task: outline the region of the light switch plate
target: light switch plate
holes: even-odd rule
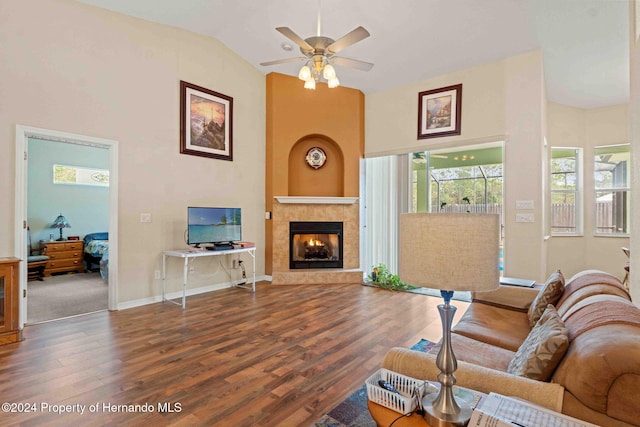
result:
[[[151,223],[151,213],[140,213],[140,222],[143,223]]]
[[[534,204],[533,200],[516,200],[516,209],[526,210],[527,209],[534,209]]]

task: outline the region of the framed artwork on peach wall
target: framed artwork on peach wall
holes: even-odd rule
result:
[[[228,96],[184,81],[180,81],[180,153],[233,161],[232,125],[233,113],[233,98]]]
[[[461,129],[462,84],[459,84],[426,91],[419,92],[418,120],[418,139],[423,139],[455,135],[460,135]]]

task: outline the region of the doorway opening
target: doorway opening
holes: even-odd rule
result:
[[[20,287],[23,297],[20,304],[20,326],[77,314],[82,295],[76,293],[77,289],[88,290],[89,286],[100,289],[103,298],[99,309],[117,310],[117,141],[17,125],[16,130],[16,245],[16,256],[25,260],[27,254],[38,251],[49,258],[42,281],[28,281],[26,262],[22,264],[20,270]],[[91,272],[96,266],[86,264],[84,254],[85,236],[96,232],[108,232],[108,268],[106,276],[97,271]],[[101,169],[107,172],[109,184],[89,189],[83,177],[75,182],[56,182],[56,169],[61,163],[73,167],[84,174],[84,169]],[[39,299],[40,307],[52,306],[53,302],[44,294],[38,296],[36,290],[50,291],[52,287],[43,285],[55,285],[68,296],[54,304],[70,306],[54,309],[51,319],[43,318],[42,313],[29,314],[29,310],[39,306],[29,301],[31,295]],[[91,226],[91,207],[102,211],[102,219]],[[59,228],[51,228],[61,215],[69,223]],[[102,156],[102,167],[98,167],[90,160],[93,155]],[[86,305],[80,312],[95,312],[96,305]],[[66,152],[65,158],[59,159],[53,153]],[[30,230],[31,245],[27,245],[27,226]],[[90,301],[96,297],[85,295],[85,301]],[[63,236],[59,241],[58,232]]]
[[[501,227],[500,240],[500,272],[504,267],[504,222],[503,189],[504,185],[503,174],[503,142],[499,142],[470,146],[410,153],[410,161],[411,181],[410,186],[411,208],[412,212],[488,213],[498,215]]]

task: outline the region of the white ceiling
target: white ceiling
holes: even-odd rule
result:
[[[371,33],[370,37],[345,49],[337,55],[374,63],[373,70],[366,72],[336,66],[341,85],[372,93],[536,49],[543,51],[547,96],[550,101],[585,108],[591,108],[628,102],[629,96],[629,8],[627,0],[179,0],[77,0],[85,3],[148,20],[189,30],[216,38],[265,74],[273,71],[296,76],[302,63],[293,63],[262,67],[259,62],[302,56],[296,46],[290,53],[281,48],[282,43],[294,44],[274,29],[280,26],[288,27],[304,39],[316,35],[318,14],[320,9],[322,35],[336,40],[358,26],[363,26]]]

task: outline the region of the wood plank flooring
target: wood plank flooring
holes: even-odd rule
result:
[[[22,413],[0,412],[0,425],[47,426],[69,425],[80,426],[122,425],[137,426],[308,426],[363,384],[367,377],[378,369],[386,351],[393,346],[411,346],[422,338],[437,341],[441,335],[441,324],[436,305],[442,301],[436,298],[357,285],[304,285],[276,286],[260,282],[255,295],[243,289],[234,288],[188,297],[186,311],[172,304],[161,303],[115,312],[104,312],[25,327],[24,342],[0,347],[0,397],[1,402],[30,403],[31,412]],[[456,301],[458,319],[469,304]],[[78,414],[78,405],[85,405],[84,414]],[[53,409],[75,411],[58,414]],[[77,405],[62,409],[53,405]]]

